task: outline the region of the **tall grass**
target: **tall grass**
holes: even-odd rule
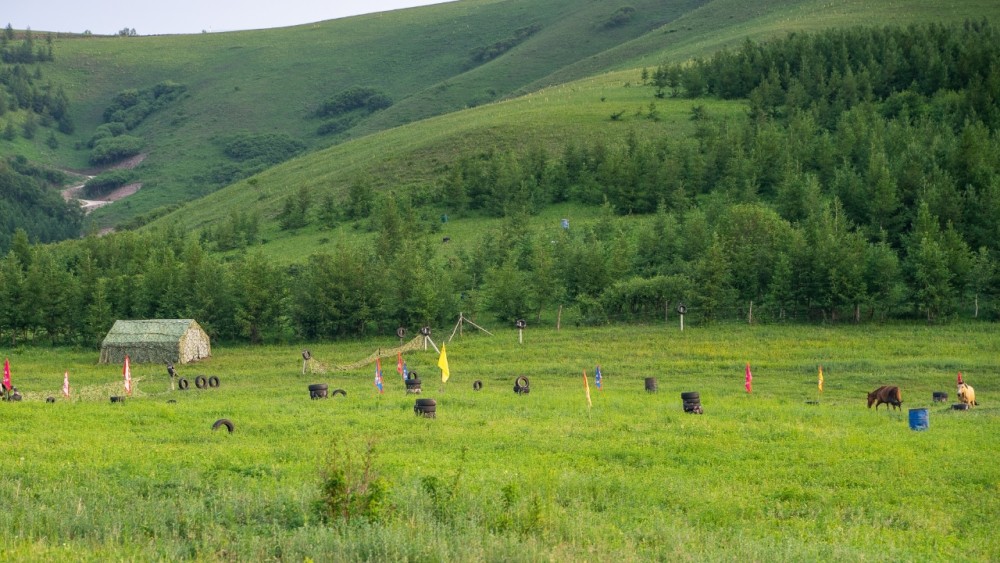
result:
[[[644,326],[528,331],[519,346],[516,331],[483,323],[497,336],[465,333],[448,344],[452,379],[442,385],[433,350],[408,354],[405,360],[423,378],[423,395],[438,401],[437,419],[417,418],[390,361],[384,363],[386,394],[377,396],[370,369],[302,375],[299,347],[216,347],[212,359],[178,368],[183,377],[213,373],[222,379],[219,389],[172,391],[163,365],[133,366],[138,393],[123,404],[111,404],[106,396],[121,393],[121,366],[95,366],[96,353],[56,349],[7,350],[24,402],[0,404],[6,443],[0,466],[2,552],[11,559],[103,559],[532,560],[685,559],[732,560],[993,560],[1000,552],[993,526],[1000,514],[996,491],[1000,470],[988,460],[996,453],[997,335],[990,325],[854,327],[716,325],[707,327]],[[389,512],[370,518],[324,521],[315,510],[324,471],[337,447],[361,454],[374,438],[373,471],[388,482]],[[348,363],[394,341],[310,344],[313,356],[327,366]],[[977,390],[981,405],[966,413],[930,401],[933,390],[953,393],[957,369]],[[903,387],[903,411],[867,410],[865,393],[884,383]],[[318,381],[346,390],[348,396],[310,402],[305,385]],[[605,389],[591,388],[593,408],[587,408],[581,376],[601,364]],[[906,408],[929,408],[929,430],[909,431]],[[705,415],[683,414],[679,394],[699,390]],[[75,398],[46,404],[43,396],[56,393],[68,368]],[[522,373],[531,379],[531,393],[515,396],[512,381]],[[236,423],[233,435],[210,428],[222,416]],[[744,363],[754,371],[753,394],[743,391]],[[659,392],[645,393],[642,378],[657,377]],[[819,364],[824,365],[825,392],[816,387]],[[471,390],[474,379],[485,383],[481,392]]]

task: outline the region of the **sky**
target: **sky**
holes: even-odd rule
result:
[[[112,35],[125,28],[134,29],[138,35],[171,34],[184,34],[284,27],[356,15],[441,3],[449,0],[169,0],[20,0],[7,2],[8,6],[0,9],[0,28],[9,24],[16,29],[30,28],[36,31],[69,32],[81,33],[85,31],[102,35]]]

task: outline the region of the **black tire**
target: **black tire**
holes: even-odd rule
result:
[[[55,403],[56,401],[55,397],[50,396],[46,398],[46,402],[49,403]]]
[[[655,378],[650,377],[644,379],[645,390],[648,392],[657,392],[657,382]]]
[[[699,392],[682,392],[681,395],[682,400],[689,401],[696,401],[700,400],[700,396]]]
[[[209,387],[211,388],[215,388],[219,387],[220,381],[218,377],[216,376],[210,376],[207,381]]]
[[[113,403],[117,403],[124,402],[124,397],[120,396],[111,396],[109,400]]]
[[[419,398],[421,399],[416,399],[415,406],[420,407],[432,407],[436,406],[436,400],[428,398]]]
[[[204,375],[200,375],[195,378],[195,384],[198,389],[202,389],[206,388],[207,384],[207,379]]]
[[[478,380],[473,383],[473,389],[474,391],[478,391],[482,389],[483,385],[481,381],[479,380]]]
[[[172,399],[165,401],[169,404],[178,402],[176,400]]]
[[[328,384],[311,384],[308,386],[308,390],[312,392],[313,391],[324,391],[328,389]]]
[[[952,407],[955,410],[967,410],[969,409],[969,405],[965,403],[956,403],[958,404],[953,404]]]
[[[516,379],[515,384],[520,387],[525,388],[529,387],[530,385],[528,378],[522,375],[523,376],[520,376]]]
[[[332,391],[330,395],[333,396],[341,395],[346,397],[347,394],[345,390],[341,389],[337,389],[333,391]]]
[[[325,390],[319,390],[315,391],[310,391],[310,398],[314,400],[316,399],[320,399],[328,397],[327,396],[327,391]]]
[[[181,390],[187,390],[189,386],[189,381],[185,378],[182,377],[178,379],[178,388]]]
[[[230,434],[234,432],[234,424],[229,420],[224,418],[218,420],[213,424],[212,429],[213,431],[218,429],[223,426],[225,426]]]

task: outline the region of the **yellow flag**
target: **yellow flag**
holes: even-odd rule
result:
[[[588,405],[589,408],[592,407],[591,397],[589,387],[589,381],[586,375],[586,371],[583,371],[583,378],[585,386],[585,392]]]
[[[442,371],[442,382],[446,382],[450,376],[450,372],[446,352],[446,347],[444,343],[442,343],[441,350],[439,358],[437,365]]]
[[[823,390],[823,385],[824,381],[823,374],[823,369],[821,365],[819,366],[818,381],[818,388],[821,393]]]

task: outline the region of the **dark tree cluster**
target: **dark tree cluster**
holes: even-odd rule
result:
[[[822,125],[832,129],[841,112],[863,102],[887,102],[898,111],[907,111],[910,118],[920,118],[923,111],[949,111],[954,125],[960,126],[967,120],[981,120],[993,130],[1000,126],[1000,32],[986,20],[961,25],[925,24],[900,27],[833,29],[814,34],[793,33],[785,38],[765,43],[745,41],[739,49],[722,51],[707,59],[684,65],[661,65],[651,76],[660,93],[669,88],[674,95],[693,97],[707,95],[730,99],[750,99],[753,115],[785,115],[804,110],[813,111]]]
[[[470,54],[470,60],[474,65],[483,64],[500,56],[512,49],[539,31],[543,27],[539,24],[532,24],[534,25],[523,27],[518,29],[510,36],[488,45],[475,48]]]
[[[77,236],[82,225],[82,213],[78,206],[66,203],[52,186],[60,184],[64,178],[61,173],[46,171],[32,167],[22,158],[0,160],[0,252],[5,253],[11,248],[14,233],[20,229],[25,234],[25,242],[53,242]]]
[[[383,92],[371,87],[354,86],[337,94],[324,102],[315,110],[314,116],[325,121],[317,130],[318,135],[331,135],[340,133],[352,127],[370,114],[389,108],[393,105],[392,99]]]
[[[47,36],[46,45],[36,47],[32,32],[28,30],[24,32],[21,42],[17,44],[14,32],[9,23],[0,37],[0,117],[10,114],[3,128],[2,135],[5,140],[14,140],[18,134],[28,139],[34,138],[39,127],[51,127],[66,135],[75,131],[69,112],[69,99],[62,88],[44,80],[41,63],[54,61],[51,35]],[[47,142],[51,145],[59,146],[56,137],[50,132]],[[13,117],[14,112],[24,112],[21,118]],[[16,126],[15,121],[19,122],[20,127]]]

